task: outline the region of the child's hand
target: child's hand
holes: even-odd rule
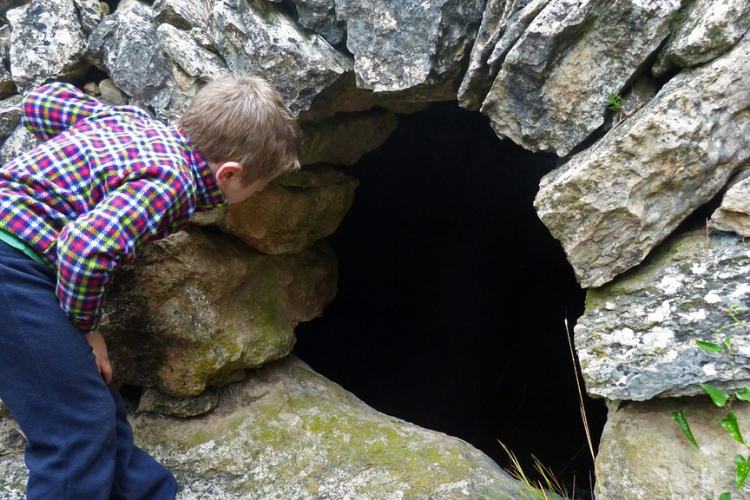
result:
[[[107,346],[102,336],[99,331],[87,334],[86,338],[91,347],[94,354],[99,372],[104,380],[105,384],[110,385],[112,378],[112,370],[108,355]]]

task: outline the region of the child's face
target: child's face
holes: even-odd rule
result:
[[[234,162],[230,162],[216,163],[208,162],[210,168],[214,174],[218,185],[227,200],[229,204],[235,204],[246,200],[255,194],[263,190],[270,181],[265,179],[259,179],[249,184],[244,183],[241,175],[243,168],[241,164]]]

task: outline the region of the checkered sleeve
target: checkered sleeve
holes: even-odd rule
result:
[[[73,126],[77,121],[90,115],[108,109],[107,105],[96,99],[85,94],[70,84],[58,82],[53,82],[29,93],[23,100],[22,109],[22,124],[40,140],[47,140]]]
[[[132,261],[139,246],[153,238],[167,226],[174,231],[190,200],[188,181],[184,176],[172,174],[169,178],[139,178],[125,183],[111,193],[91,211],[65,226],[59,235],[57,252],[58,268],[57,294],[62,308],[71,320],[86,334],[97,330],[101,315],[101,308],[106,294],[112,282],[113,273],[119,264]]]

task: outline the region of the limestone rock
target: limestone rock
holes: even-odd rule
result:
[[[7,16],[11,26],[11,44],[10,49],[11,73],[16,85],[21,93],[25,93],[53,79],[71,80],[83,74],[90,64],[84,58],[86,42],[73,0],[36,0],[26,5],[8,11]]]
[[[215,54],[200,46],[188,32],[176,28],[168,24],[162,24],[156,29],[157,36],[167,55],[189,76],[205,81],[211,81],[229,72],[221,59]]]
[[[298,20],[301,26],[312,30],[318,33],[322,36],[332,45],[339,45],[345,38],[345,27],[343,22],[337,19],[335,8],[335,0],[291,0],[296,7],[298,15]]]
[[[750,40],[743,40],[731,52],[695,70],[683,72],[668,82],[651,102],[611,131],[589,149],[578,154],[564,165],[543,178],[535,202],[539,217],[561,243],[581,285],[586,288],[599,286],[642,261],[652,248],[662,241],[693,211],[713,198],[725,184],[734,171],[750,157],[750,67],[745,63],[750,55]]]
[[[670,41],[661,53],[653,69],[654,75],[659,76],[675,66],[684,68],[702,64],[714,59],[727,51],[738,42],[743,35],[750,29],[750,4],[744,0],[703,0],[693,3],[691,8],[685,11],[679,29],[670,37]]]
[[[74,0],[77,13],[81,23],[82,30],[85,35],[89,35],[103,18],[104,14],[102,3],[98,0]]]
[[[0,101],[0,140],[3,140],[11,134],[20,124],[21,112],[21,106],[23,98],[19,95],[17,95]]]
[[[169,59],[161,48],[157,34],[157,25],[150,7],[138,1],[121,4],[115,13],[104,18],[94,31],[89,39],[88,50],[97,65],[108,73],[116,86],[132,98],[132,103],[152,108],[160,118],[174,118],[175,113],[167,110],[171,105],[174,83]]]
[[[210,8],[210,4],[202,0],[156,0],[152,6],[154,14],[157,20],[162,23],[168,23],[178,28],[189,30],[194,27],[202,26],[206,24]]]
[[[199,219],[195,222],[213,224],[226,232],[237,236],[250,246],[264,253],[275,254],[297,253],[312,246],[317,241],[333,233],[351,206],[358,180],[327,166],[314,166],[280,177],[260,193],[240,204],[230,206],[214,220]]]
[[[366,112],[339,114],[329,120],[323,122],[302,126],[302,165],[321,163],[340,165],[351,165],[357,162],[363,154],[380,146],[395,131],[398,121],[397,116],[393,113],[380,109]]]
[[[459,104],[466,109],[473,110],[479,109],[491,87],[494,80],[498,73],[500,64],[508,51],[549,0],[488,0],[485,8],[481,25],[471,52],[469,66],[458,91]]]
[[[218,407],[207,415],[188,419],[177,419],[141,413],[133,419],[136,442],[174,472],[181,487],[177,500],[234,500],[279,499],[312,500],[323,498],[340,499],[390,499],[417,500],[431,497],[454,500],[475,500],[479,498],[534,498],[530,490],[513,479],[485,455],[462,440],[422,428],[377,412],[340,387],[315,373],[301,361],[290,357],[257,370],[244,382],[221,389]],[[0,456],[0,500],[23,500],[26,475],[22,454]],[[554,495],[549,500],[561,500]]]
[[[319,36],[306,32],[272,5],[244,0],[215,0],[209,19],[209,33],[214,45],[231,70],[261,75],[269,80],[280,93],[291,110],[296,114],[309,108],[315,96],[332,85],[343,75],[351,70],[352,64],[348,58],[334,49]]]
[[[750,246],[732,234],[718,233],[707,239],[704,229],[669,240],[643,265],[605,286],[587,291],[586,312],[575,327],[575,340],[582,372],[589,394],[613,399],[644,400],[659,397],[703,394],[697,384],[706,383],[727,389],[739,389],[744,385],[750,385],[750,329],[737,326],[726,311],[733,306],[748,304],[750,291],[746,278],[750,272]],[[731,342],[738,355],[734,360],[734,371],[725,356],[705,352],[697,346],[696,340],[722,343],[727,335],[733,337]],[[739,321],[750,321],[750,311],[736,312]]]
[[[134,266],[119,272],[108,298],[101,330],[108,342],[117,382],[152,388],[173,396],[195,396],[210,386],[221,385],[234,378],[238,370],[254,367],[289,354],[294,343],[294,327],[301,321],[308,321],[318,315],[333,298],[336,290],[336,261],[327,245],[320,244],[300,254],[280,256],[263,255],[230,238],[193,227],[189,232],[181,232],[146,247]]]
[[[5,140],[0,148],[0,165],[3,165],[16,157],[34,148],[39,142],[32,133],[27,130],[24,126],[18,125]]]
[[[620,93],[669,34],[669,25],[680,7],[680,0],[658,0],[647,2],[632,0],[616,0],[604,3],[598,0],[550,0],[507,53],[499,73],[481,109],[490,119],[497,136],[508,138],[532,151],[552,151],[564,157],[604,123],[606,112],[606,96],[610,93]],[[505,49],[496,49],[498,58]]]
[[[484,0],[438,0],[427,2],[411,0],[388,0],[374,3],[361,0],[336,0],[337,18],[347,20],[347,47],[354,54],[355,60],[354,68],[358,86],[380,93],[393,93],[403,100],[433,101],[454,99],[466,66],[472,43],[481,20],[484,4]]]
[[[617,411],[617,402],[611,405],[597,456],[597,498],[637,500],[663,499],[704,500],[708,498],[718,499],[721,492],[731,492],[731,499],[750,499],[747,486],[736,492],[734,457],[738,454],[746,456],[747,448],[733,440],[718,422],[726,416],[726,410],[713,405],[708,397],[676,400],[659,400],[628,404]],[[699,447],[690,444],[670,416],[671,412],[683,409]],[[742,402],[732,406],[744,432],[750,419],[750,406]]]
[[[114,106],[123,105],[127,104],[127,97],[120,89],[119,90],[111,79],[104,79],[99,84],[99,89],[102,100]]]
[[[164,416],[169,416],[183,418],[191,417],[207,413],[214,409],[218,403],[218,392],[213,389],[209,389],[196,396],[188,397],[175,397],[167,395],[151,389],[146,389],[140,398],[138,406],[138,412],[149,412]]]
[[[718,230],[733,232],[745,237],[750,237],[750,170],[746,169],[732,181],[722,199],[721,205],[712,215],[710,221],[711,227]]]

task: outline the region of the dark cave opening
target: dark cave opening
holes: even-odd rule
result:
[[[526,472],[533,471],[532,454],[563,483],[588,489],[593,469],[579,410],[578,393],[564,322],[567,316],[571,328],[583,312],[585,295],[578,285],[561,248],[535,214],[532,204],[541,177],[556,166],[556,156],[530,152],[496,137],[484,115],[460,109],[455,102],[434,104],[426,111],[401,117],[398,129],[385,144],[343,171],[360,179],[353,206],[330,241],[339,259],[339,290],[336,300],[326,308],[323,316],[298,327],[296,355],[379,411],[464,439],[506,467],[510,464],[499,440],[518,456]],[[606,413],[603,401],[585,400],[593,440],[597,444]]]

